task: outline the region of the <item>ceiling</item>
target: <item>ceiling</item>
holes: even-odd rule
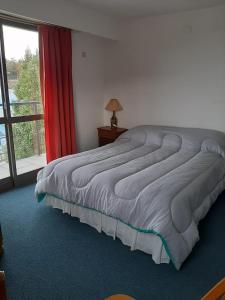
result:
[[[214,6],[225,5],[225,0],[70,0],[80,5],[97,11],[106,15],[118,17],[140,17],[170,13],[172,13],[184,11],[196,9],[206,8]]]

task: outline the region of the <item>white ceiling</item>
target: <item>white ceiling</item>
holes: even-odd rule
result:
[[[170,13],[185,11],[189,10],[205,8],[214,6],[225,5],[225,0],[70,0],[80,5],[97,11],[106,15],[114,16],[119,17],[141,17],[151,15],[156,15]]]

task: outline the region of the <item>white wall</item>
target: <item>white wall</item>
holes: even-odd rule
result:
[[[107,16],[97,13],[92,10],[80,7],[71,0],[40,0],[36,1],[30,0],[0,0],[0,11],[6,12],[19,15],[23,17],[27,17],[33,19],[50,23],[56,25],[67,27],[79,31],[86,32],[104,37],[113,39],[117,39],[118,35],[120,22],[117,20]]]
[[[142,124],[157,124],[209,128],[225,131],[225,7],[221,7],[189,12],[142,19],[128,23],[124,28],[119,42],[111,42],[107,47],[105,94],[105,100],[111,97],[120,97],[124,111],[118,114],[120,126],[130,127]],[[105,112],[105,122],[108,122],[108,114]]]
[[[73,71],[74,91],[75,111],[77,135],[78,150],[82,151],[97,147],[98,146],[97,131],[97,127],[102,126],[103,124],[103,111],[104,89],[104,47],[107,42],[105,39],[87,34],[83,33],[73,33]],[[82,54],[86,55],[86,57],[82,57]]]

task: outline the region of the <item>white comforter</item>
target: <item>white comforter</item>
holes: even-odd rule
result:
[[[219,132],[206,130],[149,126],[141,126],[130,130],[123,134],[116,142],[97,149],[66,157],[53,161],[39,173],[36,189],[36,194],[40,201],[47,194],[51,195],[70,202],[99,211],[107,215],[118,219],[136,229],[151,234],[156,234],[161,237],[168,254],[178,270],[199,238],[197,224],[204,217],[212,204],[225,187],[225,135]]]

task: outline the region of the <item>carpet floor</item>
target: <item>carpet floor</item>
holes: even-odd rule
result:
[[[8,300],[102,300],[107,296],[120,293],[127,294],[139,300],[162,299],[197,300],[209,290],[214,284],[225,276],[225,193],[220,196],[205,219],[200,224],[200,239],[190,256],[183,265],[180,271],[176,271],[172,264],[155,265],[150,256],[139,251],[131,251],[118,240],[114,240],[104,234],[99,234],[96,230],[57,210],[47,206],[43,203],[38,204],[34,198],[34,184],[26,187],[16,189],[0,194],[0,219],[4,240],[5,251],[0,261],[0,268],[6,272],[7,290]]]

